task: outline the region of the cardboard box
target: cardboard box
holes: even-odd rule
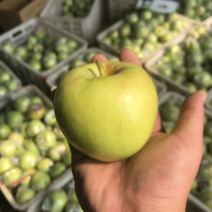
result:
[[[39,15],[39,14],[45,6],[48,1],[49,0],[5,0],[1,2],[0,3],[0,25],[3,31],[6,31],[20,24],[21,23],[25,22]]]

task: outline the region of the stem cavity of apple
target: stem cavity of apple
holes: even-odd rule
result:
[[[96,60],[96,64],[98,68],[100,75],[101,78],[103,75],[101,67],[101,61],[100,60]]]

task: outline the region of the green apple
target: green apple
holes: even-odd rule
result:
[[[0,174],[1,174],[11,169],[13,166],[11,162],[11,159],[7,157],[1,157],[0,160]]]
[[[8,171],[3,174],[3,183],[7,186],[13,187],[17,185],[19,183],[15,181],[17,181],[21,178],[22,172],[20,168],[15,167],[13,168],[12,169]]]
[[[55,146],[56,142],[56,137],[54,133],[52,132],[54,131],[49,130],[45,130],[41,132],[35,137],[35,141],[38,147],[41,151],[46,151],[50,148],[54,146]]]
[[[50,167],[49,174],[53,179],[61,175],[66,169],[66,165],[64,163],[60,162],[56,162],[53,166]]]
[[[20,186],[17,191],[16,196],[15,196],[18,203],[21,204],[25,203],[32,199],[35,196],[36,192],[32,189],[26,186]]]
[[[40,191],[44,189],[50,184],[51,180],[50,176],[45,172],[41,171],[37,171],[32,177],[30,182],[30,186],[33,190],[38,191]]]
[[[62,156],[69,147],[64,143],[62,142],[57,142],[54,146],[49,149],[48,154],[51,159],[55,161],[57,161],[61,160]]]
[[[42,211],[57,212],[62,212],[65,207],[68,200],[66,192],[62,189],[55,189],[57,190],[52,190],[45,198],[41,206]]]
[[[6,140],[5,141],[1,141],[0,144],[0,154],[3,156],[9,157],[15,155],[16,151],[16,146],[12,141]]]
[[[28,107],[27,112],[27,114],[29,119],[42,119],[44,117],[46,110],[45,106],[41,103],[33,103]]]
[[[2,49],[3,49],[7,52],[12,54],[14,51],[14,50],[13,46],[9,43],[5,43],[2,45]]]
[[[20,168],[25,169],[31,169],[35,167],[37,163],[37,154],[33,153],[35,152],[29,151],[28,150],[24,152],[19,156],[19,164]]]
[[[70,166],[72,161],[72,156],[70,148],[67,147],[65,151],[62,156],[62,160],[65,165]]]
[[[39,161],[37,165],[37,169],[41,171],[48,172],[49,171],[51,166],[53,166],[54,162],[49,158],[45,157],[46,158],[43,158]]]
[[[11,77],[12,77],[10,73],[6,72],[4,72],[0,74],[0,83],[2,83],[2,84],[6,82],[10,81]]]
[[[13,132],[8,136],[8,140],[12,141],[17,147],[21,147],[22,146],[24,141],[24,137],[21,133],[17,132],[13,131],[15,132]]]
[[[6,95],[8,91],[6,87],[7,86],[1,85],[0,86],[0,98]]]
[[[46,127],[45,126],[43,122],[41,120],[37,119],[35,119],[31,120],[27,125],[26,123],[25,130],[23,129],[21,130],[25,131],[26,129],[26,134],[31,137],[33,137],[40,133],[40,132],[44,131]]]
[[[11,133],[11,129],[9,125],[3,123],[1,124],[0,125],[0,139],[6,139],[9,135]]]
[[[114,61],[104,62],[97,62],[76,68],[69,72],[60,82],[55,93],[54,100],[54,107],[57,120],[64,134],[72,145],[80,151],[93,158],[103,161],[116,161],[130,157],[141,149],[148,140],[154,126],[156,118],[158,101],[156,89],[152,80],[148,74],[140,67],[131,63]]]
[[[55,114],[53,109],[48,109],[50,110],[47,110],[44,117],[44,121],[46,125],[53,126],[55,123],[56,125],[56,119]]]
[[[24,144],[23,145],[25,149],[30,151],[34,153],[38,156],[39,156],[40,152],[40,151],[38,147],[33,140],[29,139],[25,139],[24,142]]]
[[[22,122],[24,121],[24,117],[22,113],[17,111],[11,111],[7,113],[6,118],[8,124],[11,128],[15,129],[21,126]]]
[[[28,170],[24,170],[22,173],[22,179],[20,183],[21,183],[21,185],[25,186],[29,186],[30,182],[30,181],[32,177],[35,173],[37,170],[35,169],[26,169]]]

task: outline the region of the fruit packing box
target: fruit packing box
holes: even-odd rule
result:
[[[200,0],[196,1],[190,0],[185,1],[183,0],[178,0],[178,1],[180,4],[177,10],[178,12],[187,16],[193,19],[202,22],[200,21],[204,21],[212,15],[212,2],[209,0]]]
[[[212,210],[203,202],[209,202],[212,200],[212,196],[210,194],[210,187],[208,184],[211,177],[211,173],[207,172],[208,168],[212,167],[207,165],[208,163],[212,165],[211,162],[212,156],[210,151],[211,151],[208,147],[212,144],[212,140],[208,141],[205,137],[207,137],[211,127],[210,123],[212,119],[212,112],[205,107],[205,127],[206,129],[208,124],[208,133],[205,129],[203,143],[204,147],[204,152],[200,167],[196,178],[193,184],[189,195],[187,201],[187,211],[192,212],[212,212]],[[180,106],[184,100],[186,96],[185,96],[174,91],[171,91],[162,96],[159,102],[159,109],[162,121],[166,131],[171,132],[177,120],[177,118]],[[172,112],[172,114],[168,114],[168,111]],[[172,107],[171,111],[168,109]],[[173,110],[178,108],[178,110]],[[173,117],[173,113],[175,114]],[[210,154],[210,156],[207,155]],[[171,130],[170,128],[171,125]],[[205,167],[205,172],[204,170]]]
[[[81,37],[89,41],[89,43],[93,43],[95,42],[96,34],[101,31],[104,26],[105,12],[106,1],[102,0],[93,0],[89,2],[92,3],[90,10],[87,14],[87,15],[80,17],[63,17],[63,5],[65,2],[65,0],[49,0],[49,1],[46,6],[43,10],[40,15],[40,17],[44,18],[49,21],[52,22],[69,31],[76,34]],[[83,3],[83,1],[80,2]]]
[[[165,51],[165,48],[163,48],[152,54],[151,58],[146,60],[144,64],[144,67],[147,72],[159,81],[164,83],[166,85],[167,89],[167,90],[174,91],[175,91],[183,95],[189,95],[191,92],[182,85],[177,84],[175,81],[168,78],[159,73],[158,71],[153,69],[152,66],[155,62],[161,58]],[[184,36],[182,33],[181,36]]]
[[[116,56],[112,55],[109,53],[101,49],[95,47],[91,47],[77,55],[75,56],[77,57],[71,58],[72,59],[66,61],[66,63],[60,65],[60,67],[58,67],[58,71],[57,71],[53,73],[47,78],[46,82],[50,89],[56,85],[56,82],[59,76],[63,73],[72,69],[71,64],[74,61],[79,59],[80,60],[84,60],[81,62],[87,63],[92,61],[87,61],[85,60],[85,56],[91,53],[102,54],[104,55],[109,59],[119,60],[118,59]],[[78,64],[81,65],[83,64]]]
[[[49,94],[49,91],[45,81],[48,75],[55,71],[59,65],[65,62],[87,48],[88,43],[83,39],[54,25],[53,23],[48,23],[41,18],[35,18],[18,26],[3,34],[0,38],[0,57],[15,73],[23,83],[24,85],[29,84],[35,84],[40,88],[47,94]],[[73,52],[68,55],[68,57],[60,61],[57,61],[56,65],[50,68],[46,68],[46,70],[36,71],[34,67],[31,66],[26,62],[17,58],[18,57],[8,52],[2,47],[7,44],[11,44],[13,49],[18,49],[18,48],[26,45],[27,40],[30,36],[34,36],[36,32],[43,31],[47,40],[55,39],[59,39],[60,37],[64,37],[68,39],[72,40],[77,43],[77,49]],[[38,47],[43,49],[48,47],[42,47]]]
[[[72,179],[68,181],[67,181],[68,179],[64,180],[66,181],[61,182],[58,184],[51,187],[46,194],[45,198],[53,191],[57,190],[61,190],[65,191],[68,196],[68,200],[69,199],[63,211],[69,211],[69,210],[74,212],[82,212],[82,210],[80,206],[78,205],[78,201],[77,201],[73,199],[70,202],[69,195],[69,190],[71,193],[71,191],[75,192],[75,187],[74,180]],[[40,199],[38,200],[33,202],[28,208],[26,212],[42,212],[42,203],[44,203],[45,199]],[[66,209],[67,206],[69,209],[70,210]],[[51,211],[51,209],[47,210],[50,211]],[[49,205],[46,206],[49,207]],[[56,199],[55,201],[57,201]],[[51,202],[53,203],[55,202]],[[53,204],[52,205],[53,208]],[[71,207],[71,210],[70,209]]]
[[[35,194],[31,198],[26,201],[22,202],[17,201],[17,193],[20,188],[30,188],[34,190],[34,188],[30,182],[34,175],[39,172],[43,172],[48,173],[38,168],[38,162],[45,158],[49,158],[49,152],[42,151],[38,149],[38,144],[36,140],[36,135],[31,136],[25,135],[28,131],[25,123],[32,123],[33,121],[40,121],[44,125],[46,130],[50,132],[54,133],[57,138],[55,145],[63,141],[59,142],[59,138],[51,125],[47,125],[44,118],[40,119],[28,119],[25,116],[26,120],[17,128],[11,128],[11,132],[8,137],[5,138],[8,140],[0,139],[0,143],[6,141],[10,141],[15,142],[17,149],[21,151],[21,146],[24,145],[23,150],[20,154],[14,156],[10,156],[9,159],[12,164],[12,168],[7,168],[9,169],[3,171],[1,167],[0,182],[0,188],[2,193],[5,197],[10,205],[16,210],[25,211],[29,207],[31,207],[32,203],[44,198],[49,190],[53,188],[56,188],[65,184],[73,178],[71,167],[68,166],[56,176],[49,178],[50,180],[46,186],[39,190],[35,190]],[[20,97],[29,97],[31,100],[34,96],[36,102],[42,101],[42,103],[46,109],[46,112],[53,110],[53,105],[50,99],[38,88],[34,85],[29,85],[23,87],[16,91],[11,94],[9,98],[0,101],[0,116],[6,115],[8,110],[17,111],[14,107],[16,98],[17,99]],[[38,150],[38,155],[36,153],[36,159],[37,161],[35,167],[30,169],[24,168],[20,165],[20,156],[26,152],[33,151],[37,152],[34,150]],[[10,134],[17,133],[24,136],[23,144],[18,145],[19,140],[11,140]],[[8,177],[10,173],[13,180],[9,184],[5,185],[4,176],[6,172]],[[20,174],[16,174],[19,176],[13,176],[9,171],[15,169],[22,170]],[[33,131],[40,129],[39,125],[34,125],[30,130],[34,129]],[[64,137],[60,130],[58,131],[59,128],[56,128],[57,132],[61,138]],[[61,158],[59,161],[54,161],[52,167],[58,162],[62,162]],[[24,172],[29,170],[35,170],[35,172],[29,172],[30,174]],[[3,158],[7,158],[9,157],[0,155],[0,161],[2,157]],[[48,116],[50,122],[52,117],[52,115]],[[38,186],[44,185],[42,183],[38,183]],[[10,126],[7,122],[7,116],[6,119],[6,124]],[[33,141],[35,146],[31,145]],[[1,155],[3,150],[1,146]],[[24,181],[28,181],[27,185]],[[30,143],[24,143],[25,141]],[[26,128],[26,130],[23,129]]]
[[[18,90],[22,85],[22,83],[19,78],[15,75],[13,71],[11,71],[9,67],[2,61],[0,59],[0,75],[1,77],[1,73],[6,72],[4,73],[9,73],[9,74],[11,78],[9,80],[7,76],[7,82],[15,81],[16,83],[15,87],[11,89],[8,89],[7,87],[7,91],[6,95],[2,96],[0,96],[0,101],[4,98],[6,98],[10,96],[11,92]],[[2,78],[0,81],[0,86],[4,86],[6,82],[5,80],[6,80],[5,78],[4,82]]]
[[[117,1],[112,0],[108,0],[109,11],[109,15],[112,23],[117,21],[123,17],[125,15],[131,12],[135,9],[137,1],[138,0],[130,0],[132,1],[124,0],[115,0]],[[139,0],[139,5],[143,5],[143,0],[141,0],[140,2]]]
[[[136,10],[138,10],[142,7],[148,7],[158,11],[159,12],[167,13],[168,12],[173,12],[175,11],[177,6],[178,6],[178,2],[174,1],[154,0],[129,0],[131,1],[125,0],[115,0],[117,1],[112,0],[108,0],[109,8],[109,12],[110,18],[112,22],[115,22],[122,18],[126,15]]]
[[[144,66],[146,70],[160,80],[164,82],[169,85],[173,89],[185,95],[190,95],[193,91],[188,88],[185,83],[177,82],[176,77],[174,78],[175,77],[172,78],[161,73],[160,72],[159,68],[157,68],[157,65],[161,65],[166,63],[162,61],[163,57],[166,57],[166,52],[168,52],[172,47],[176,49],[179,48],[181,49],[187,38],[190,39],[190,38],[196,41],[198,41],[198,37],[201,38],[201,35],[205,35],[203,34],[205,33],[201,34],[202,32],[198,35],[197,34],[199,33],[198,30],[200,31],[202,30],[206,33],[210,33],[211,29],[211,27],[208,22],[202,22],[202,23],[198,25],[194,25],[189,31],[180,33],[176,38],[162,48],[152,54],[151,58],[149,58],[145,61]],[[185,69],[185,73],[182,73],[181,76],[186,76],[187,71],[188,67]],[[210,85],[207,90],[208,92],[211,90]],[[177,59],[176,54],[175,57],[179,62],[180,58]],[[193,82],[190,78],[189,82]],[[175,55],[171,53],[170,53],[170,55]],[[183,57],[184,61],[185,57]],[[190,59],[191,60],[192,59],[188,58],[188,60]]]
[[[145,49],[145,41],[148,45],[149,32],[148,35],[143,38],[144,42],[139,46],[143,48],[139,49],[133,49],[137,54],[141,61],[144,62],[149,58],[151,58],[151,55],[158,51],[160,49],[164,48],[164,46],[167,46],[171,42],[177,38],[178,34],[183,33],[181,32],[186,32],[195,25],[199,25],[200,23],[177,13],[173,13],[175,16],[175,20],[178,21],[184,21],[188,23],[188,25],[184,30],[182,26],[174,37],[167,41],[160,41],[158,46],[151,47],[151,50]],[[139,16],[139,12],[141,16],[142,15],[142,11],[138,11],[130,14],[125,17],[125,18],[118,21],[113,24],[101,32],[97,35],[97,41],[100,48],[113,54],[117,56],[118,56],[120,51],[123,47],[119,48],[114,45],[110,43],[108,43],[104,40],[111,34],[116,31],[119,33],[119,30],[126,25],[131,16],[135,15]],[[153,32],[157,27],[161,32],[161,26],[164,24],[168,23],[169,19],[167,19],[167,20],[153,28]],[[150,21],[151,22],[146,22],[145,26],[142,26],[142,28],[146,28],[144,27],[147,26],[152,22]],[[148,9],[147,11],[151,11],[153,15],[154,14],[158,14],[157,13]],[[124,47],[133,48],[127,44]],[[132,39],[130,36],[129,39],[133,40],[136,40],[134,36],[134,39]],[[121,40],[124,38],[121,38],[119,34],[119,40]],[[165,34],[166,36],[170,33],[169,32]],[[168,14],[160,14],[165,16]],[[139,56],[139,54],[142,54],[142,57]],[[145,12],[145,7],[144,10]]]

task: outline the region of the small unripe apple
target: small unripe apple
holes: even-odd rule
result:
[[[55,113],[58,123],[71,145],[85,154],[95,159],[108,162],[121,160],[130,157],[142,148],[149,138],[153,129],[157,115],[158,101],[156,89],[152,80],[148,74],[140,67],[131,63],[110,61],[108,62],[99,62],[93,63],[76,68],[70,71],[60,82],[55,93],[54,102]]]

